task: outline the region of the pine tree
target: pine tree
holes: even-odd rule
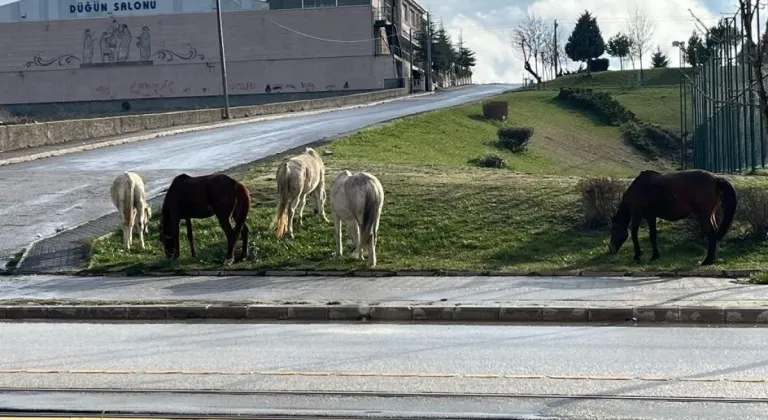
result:
[[[663,54],[659,47],[657,47],[657,51],[652,55],[652,68],[659,68],[668,67],[669,61],[666,55]]]
[[[587,72],[590,73],[590,68],[589,64],[591,60],[599,57],[605,53],[605,44],[599,27],[594,17],[586,10],[579,18],[571,35],[569,37],[565,49],[567,55],[572,61],[583,62],[587,65]]]
[[[476,64],[475,52],[466,47],[464,43],[463,38],[460,33],[457,50],[457,57],[456,59],[457,65],[462,73],[462,77],[472,77],[472,69]]]
[[[707,61],[708,57],[707,49],[699,35],[694,31],[688,41],[685,50],[685,60],[692,66],[702,65]]]
[[[417,61],[423,64],[423,68],[430,67],[427,64],[427,49],[431,44],[433,52],[433,62],[434,60],[434,47],[437,41],[436,30],[435,24],[430,15],[427,21],[423,22],[421,30],[417,33],[415,37],[418,43],[415,47],[414,55]]]

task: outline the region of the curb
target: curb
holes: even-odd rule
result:
[[[415,94],[406,94],[371,102],[366,102],[338,107],[331,107],[308,111],[282,113],[264,116],[240,118],[236,120],[206,124],[177,129],[167,128],[155,133],[125,137],[119,139],[66,148],[0,160],[0,166],[4,166],[32,161],[52,157],[136,142],[169,136],[240,125],[264,121],[277,120],[286,118],[316,115],[338,111],[369,107],[407,98],[414,98],[434,94],[435,91]]]
[[[753,274],[765,272],[759,269],[725,270],[667,271],[639,271],[635,272],[613,271],[598,272],[594,271],[475,271],[431,270],[404,270],[367,269],[363,270],[241,270],[177,270],[165,272],[121,273],[104,273],[83,271],[77,272],[48,272],[39,274],[51,274],[74,275],[87,277],[120,275],[130,277],[206,276],[211,277],[311,277],[360,277],[364,278],[387,277],[538,277],[656,277],[672,278],[695,277],[740,279],[749,277]]]
[[[35,320],[62,321],[165,321],[210,320],[331,322],[354,321],[407,322],[429,323],[434,322],[494,323],[508,324],[541,322],[591,324],[631,323],[670,324],[744,325],[768,324],[768,308],[690,307],[552,307],[488,305],[472,306],[392,305],[259,305],[193,304],[189,305],[36,305],[0,306],[0,320],[18,321]]]

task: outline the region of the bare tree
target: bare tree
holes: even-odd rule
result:
[[[759,104],[759,109],[764,117],[765,125],[764,129],[768,129],[768,94],[766,90],[763,71],[763,66],[765,55],[765,47],[768,42],[768,27],[766,27],[766,32],[762,34],[757,34],[758,41],[755,36],[754,19],[756,11],[761,7],[760,0],[756,0],[753,6],[751,0],[739,0],[740,15],[745,34],[749,60],[753,70]]]
[[[521,52],[523,57],[525,70],[529,73],[541,84],[542,80],[538,70],[538,62],[545,45],[543,21],[531,14],[524,17],[513,29],[512,41],[517,51]],[[533,68],[530,63],[531,58],[534,62]]]
[[[651,40],[655,29],[655,25],[648,14],[635,3],[633,8],[629,11],[629,18],[627,24],[627,29],[628,35],[632,42],[631,54],[630,55],[634,66],[634,60],[637,59],[640,69],[641,84],[643,80],[643,66],[642,64],[643,58],[650,48]]]

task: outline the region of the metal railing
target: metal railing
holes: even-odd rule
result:
[[[749,60],[755,46],[746,40],[745,33],[737,14],[733,17],[724,19],[725,30],[721,38],[716,40],[703,59],[703,64],[697,66],[695,72],[686,78],[691,87],[691,112],[693,120],[692,142],[694,167],[715,172],[739,172],[750,169],[754,170],[765,167],[768,149],[763,116],[759,109],[755,84],[755,76]]]

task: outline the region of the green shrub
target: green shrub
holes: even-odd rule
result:
[[[591,112],[601,120],[605,124],[618,126],[623,123],[636,120],[635,114],[630,111],[606,92],[596,92],[590,89],[568,88],[560,88],[557,98],[587,111]]]
[[[625,189],[625,184],[621,181],[606,177],[599,177],[595,178],[587,178],[580,181],[578,187],[580,193],[584,217],[585,227],[592,229],[606,226],[610,226],[612,218],[616,212],[621,201],[622,195]]]
[[[534,133],[534,129],[531,127],[500,127],[497,132],[498,140],[498,147],[516,153],[520,152],[525,150],[530,140]]]
[[[768,192],[764,187],[752,186],[745,187],[737,187],[737,193],[738,201],[736,218],[740,221],[750,226],[752,236],[758,238],[764,238],[768,232]]]
[[[494,153],[489,153],[471,160],[470,162],[474,164],[479,167],[491,168],[502,169],[507,167],[506,161],[501,155]]]

